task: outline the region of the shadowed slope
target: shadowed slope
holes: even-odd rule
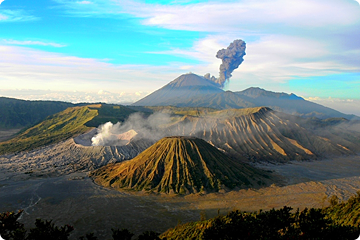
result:
[[[168,137],[162,139],[133,159],[128,161],[113,165],[109,165],[90,173],[96,183],[107,187],[140,190],[149,190],[158,192],[187,194],[188,193],[217,191],[221,189],[232,189],[236,187],[244,188],[265,185],[269,182],[269,175],[263,171],[254,168],[246,164],[239,163],[234,161],[218,150],[203,140],[197,138],[183,137]]]
[[[57,113],[66,109],[66,108],[75,106],[74,104],[65,102],[51,101],[31,101],[16,99],[12,98],[0,97],[0,129],[2,128],[6,129],[13,128],[21,128],[30,126],[44,119],[48,116]]]
[[[330,108],[306,100],[291,93],[291,94],[267,91],[261,88],[253,87],[238,92],[224,91],[215,83],[201,76],[191,73],[180,76],[168,84],[131,105],[136,106],[165,106],[188,107],[202,107],[218,109],[244,108],[265,106],[277,111],[304,117],[315,117],[323,119],[334,117],[340,117],[350,119],[359,119],[359,117],[342,113]]]

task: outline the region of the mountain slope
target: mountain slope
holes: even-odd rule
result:
[[[72,107],[74,108],[69,108],[61,112],[48,117],[46,120],[28,129],[21,134],[7,141],[0,143],[0,155],[10,152],[17,152],[26,150],[30,150],[53,143],[59,142],[69,138],[77,134],[83,133],[89,130],[84,124],[94,118],[98,114],[96,110],[89,109],[88,107]]]
[[[69,107],[73,107],[75,105],[71,103],[51,101],[29,101],[10,98],[0,97],[0,129],[3,128],[9,129],[10,128],[21,128],[32,125],[44,119],[48,116],[64,110]]]
[[[221,189],[232,189],[236,187],[244,188],[264,185],[269,182],[269,178],[268,174],[261,170],[256,169],[248,165],[233,161],[223,153],[201,139],[185,137],[168,137],[160,140],[156,143],[133,159],[125,162],[106,166],[91,173],[91,176],[95,182],[101,185],[118,189],[124,189],[141,190],[170,193],[178,193],[182,194],[189,193],[217,191]]]
[[[272,109],[278,111],[298,116],[307,117],[316,117],[322,119],[333,117],[338,117],[350,119],[357,118],[356,116],[344,114],[335,110],[306,100],[293,94],[279,93],[268,91],[258,88],[250,88],[240,92],[233,92],[229,91],[218,93],[194,96],[180,102],[173,103],[174,106],[185,107],[207,107],[219,109],[241,108],[258,107],[264,106]]]
[[[263,107],[258,108],[238,109],[231,109],[208,113],[201,116],[183,116],[166,129],[168,134],[175,135],[193,136],[203,139],[239,159],[246,161],[257,161],[284,162],[292,160],[304,160],[321,158],[334,155],[338,156],[352,154],[359,151],[359,144],[355,145],[348,141],[342,141],[340,137],[328,139],[313,132],[306,124],[302,124],[303,119],[290,115],[273,111],[271,109]],[[359,135],[353,134],[352,136],[358,140]],[[328,131],[325,127],[322,131]]]
[[[120,105],[96,104],[98,105],[90,105],[79,107],[71,107],[63,111],[50,116],[40,123],[25,130],[20,134],[10,140],[0,143],[0,155],[7,153],[31,150],[40,147],[66,140],[79,134],[87,132],[92,128],[109,121],[113,121],[114,123],[124,121],[130,114],[135,112],[135,111]]]
[[[191,73],[180,76],[168,84],[140,100],[131,105],[138,106],[154,106],[175,105],[180,102],[182,102],[189,98],[196,97],[194,96],[223,92],[218,86],[217,84],[202,77]]]
[[[316,117],[322,119],[333,117],[338,117],[350,119],[354,118],[356,116],[344,114],[331,108],[325,107],[319,104],[311,102],[299,97],[292,93],[291,94],[281,93],[277,93],[269,91],[259,88],[249,88],[239,92],[234,92],[241,98],[254,104],[255,107],[265,106],[277,111],[285,112],[286,113],[304,117]]]
[[[133,106],[165,106],[188,107],[203,107],[219,109],[244,108],[265,106],[277,111],[304,117],[315,117],[323,119],[327,118],[336,117],[351,119],[360,119],[360,118],[353,115],[347,115],[335,110],[306,100],[293,94],[279,93],[269,91],[259,88],[251,88],[238,92],[224,91],[218,88],[217,84],[199,76],[191,73],[182,75],[168,84],[133,104]]]

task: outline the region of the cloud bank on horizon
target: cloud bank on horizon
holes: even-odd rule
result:
[[[257,86],[274,91],[293,92],[304,97],[325,99],[336,98],[357,100],[360,87],[360,4],[354,0],[295,0],[290,2],[285,0],[266,1],[260,0],[225,1],[183,1],[77,0],[28,1],[24,0],[0,0],[0,30],[2,34],[0,38],[0,82],[3,90],[27,89],[47,91],[84,91],[96,93],[102,89],[114,93],[125,92],[129,94],[139,91],[150,93],[185,72],[191,71],[201,75],[208,72],[215,75],[219,70],[220,60],[216,58],[217,51],[226,47],[235,39],[243,39],[246,43],[246,55],[242,64],[232,74],[232,81],[228,87],[234,91],[241,90],[247,87]],[[320,86],[328,86],[325,91]],[[121,102],[120,96],[116,102]]]

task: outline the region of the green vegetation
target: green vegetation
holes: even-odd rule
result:
[[[176,115],[185,116],[201,116],[211,112],[215,112],[218,111],[217,109],[201,107],[184,107],[164,106],[153,106],[155,107],[150,106],[148,107],[143,107],[151,110],[154,112],[165,112]]]
[[[206,113],[206,117],[210,117],[218,119],[226,119],[234,117],[238,117],[247,115],[260,114],[266,112],[272,111],[271,109],[264,107],[256,107],[254,108],[234,109],[228,109],[217,111],[211,112],[207,114]]]
[[[0,97],[0,128],[8,129],[15,128],[21,128],[30,126],[39,122],[46,118],[48,116],[59,112],[64,110],[69,107],[75,106],[71,103],[50,101],[29,101],[14,99],[10,98]]]
[[[254,168],[247,164],[238,162],[233,160],[208,143],[201,139],[188,137],[167,137],[160,140],[133,159],[125,162],[105,166],[91,173],[91,176],[96,183],[108,187],[136,190],[138,191],[142,190],[158,192],[185,194],[196,192],[213,192],[222,189],[232,189],[236,187],[243,188],[263,186],[276,179],[270,176],[267,172]]]
[[[105,123],[109,121],[115,123],[123,121],[131,114],[135,112],[135,111],[120,105],[95,104],[97,105],[89,105],[69,108],[63,111],[47,117],[45,120],[27,129],[22,130],[17,136],[7,141],[0,143],[0,155],[8,153],[23,151],[27,151],[44,146],[62,141],[79,134],[86,132],[93,127],[97,127],[101,124]]]
[[[72,107],[74,108],[69,108],[61,112],[48,117],[42,122],[28,129],[19,135],[5,142],[0,143],[0,154],[30,150],[43,146],[65,140],[77,134],[86,132],[89,128],[83,125],[98,115],[97,110],[90,109],[89,107]]]
[[[245,240],[251,240],[255,239],[260,240],[283,240],[287,239],[306,240],[311,239],[322,240],[335,239],[340,240],[357,239],[360,233],[359,224],[360,192],[355,196],[352,197],[347,201],[340,204],[335,196],[330,199],[331,206],[323,208],[306,208],[301,211],[292,211],[292,207],[286,207],[264,211],[260,210],[256,212],[244,212],[237,210],[232,211],[224,216],[219,215],[215,218],[182,224],[168,230],[160,235],[152,231],[145,231],[136,238],[139,240],[181,240],[185,239],[214,240],[240,239]],[[41,240],[46,239],[63,240],[67,240],[74,228],[68,224],[61,227],[56,226],[50,221],[36,220],[35,227],[27,231],[23,225],[17,221],[23,211],[19,211],[18,213],[8,212],[0,214],[0,235],[7,240]],[[112,229],[112,240],[131,240],[134,234],[126,229]],[[79,240],[98,240],[94,233],[89,233],[84,236],[80,237]]]
[[[136,112],[136,111],[126,107],[119,105],[114,105],[103,104],[99,105],[90,105],[89,108],[91,109],[95,109],[98,111],[98,115],[85,124],[86,126],[91,127],[97,127],[100,125],[110,121],[114,124],[118,122],[122,122],[126,120],[129,116],[131,114]]]
[[[35,227],[30,229],[29,231],[26,231],[24,224],[17,221],[23,212],[21,209],[18,213],[10,212],[0,213],[0,239],[13,240],[68,240],[71,233],[74,229],[72,226],[66,224],[66,225],[59,227],[55,225],[52,221],[46,220],[36,219],[35,223]],[[111,229],[113,234],[112,235],[112,240],[131,240],[134,234],[126,229]],[[138,236],[137,240],[160,240],[158,233],[151,231],[146,231]],[[97,240],[98,238],[92,233],[88,233],[84,236],[79,237],[79,240]]]
[[[269,211],[260,211],[249,213],[236,210],[230,212],[225,216],[219,216],[212,219],[184,224],[168,230],[160,236],[163,239],[171,240],[190,239],[218,240],[221,239],[250,239],[248,240],[257,239],[360,239],[360,231],[358,227],[344,226],[329,218],[324,209],[306,208],[301,212],[298,210],[294,213],[291,212],[292,208],[286,206],[277,210],[273,209]]]
[[[339,199],[335,196],[333,196],[330,200],[330,202],[331,206],[325,209],[325,211],[331,220],[338,224],[343,225],[345,225],[355,227],[359,227],[360,225],[360,190],[356,195],[351,197],[345,202],[339,202]]]

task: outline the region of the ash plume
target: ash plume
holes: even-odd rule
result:
[[[232,75],[230,74],[244,61],[243,56],[245,56],[246,43],[242,40],[240,39],[236,39],[238,40],[235,40],[229,45],[227,49],[222,49],[217,52],[216,57],[220,59],[222,59],[222,64],[220,65],[220,69],[219,78],[211,77],[210,78],[210,74],[206,74],[204,77],[209,80],[216,82],[222,88],[223,88],[226,82],[230,79]]]

